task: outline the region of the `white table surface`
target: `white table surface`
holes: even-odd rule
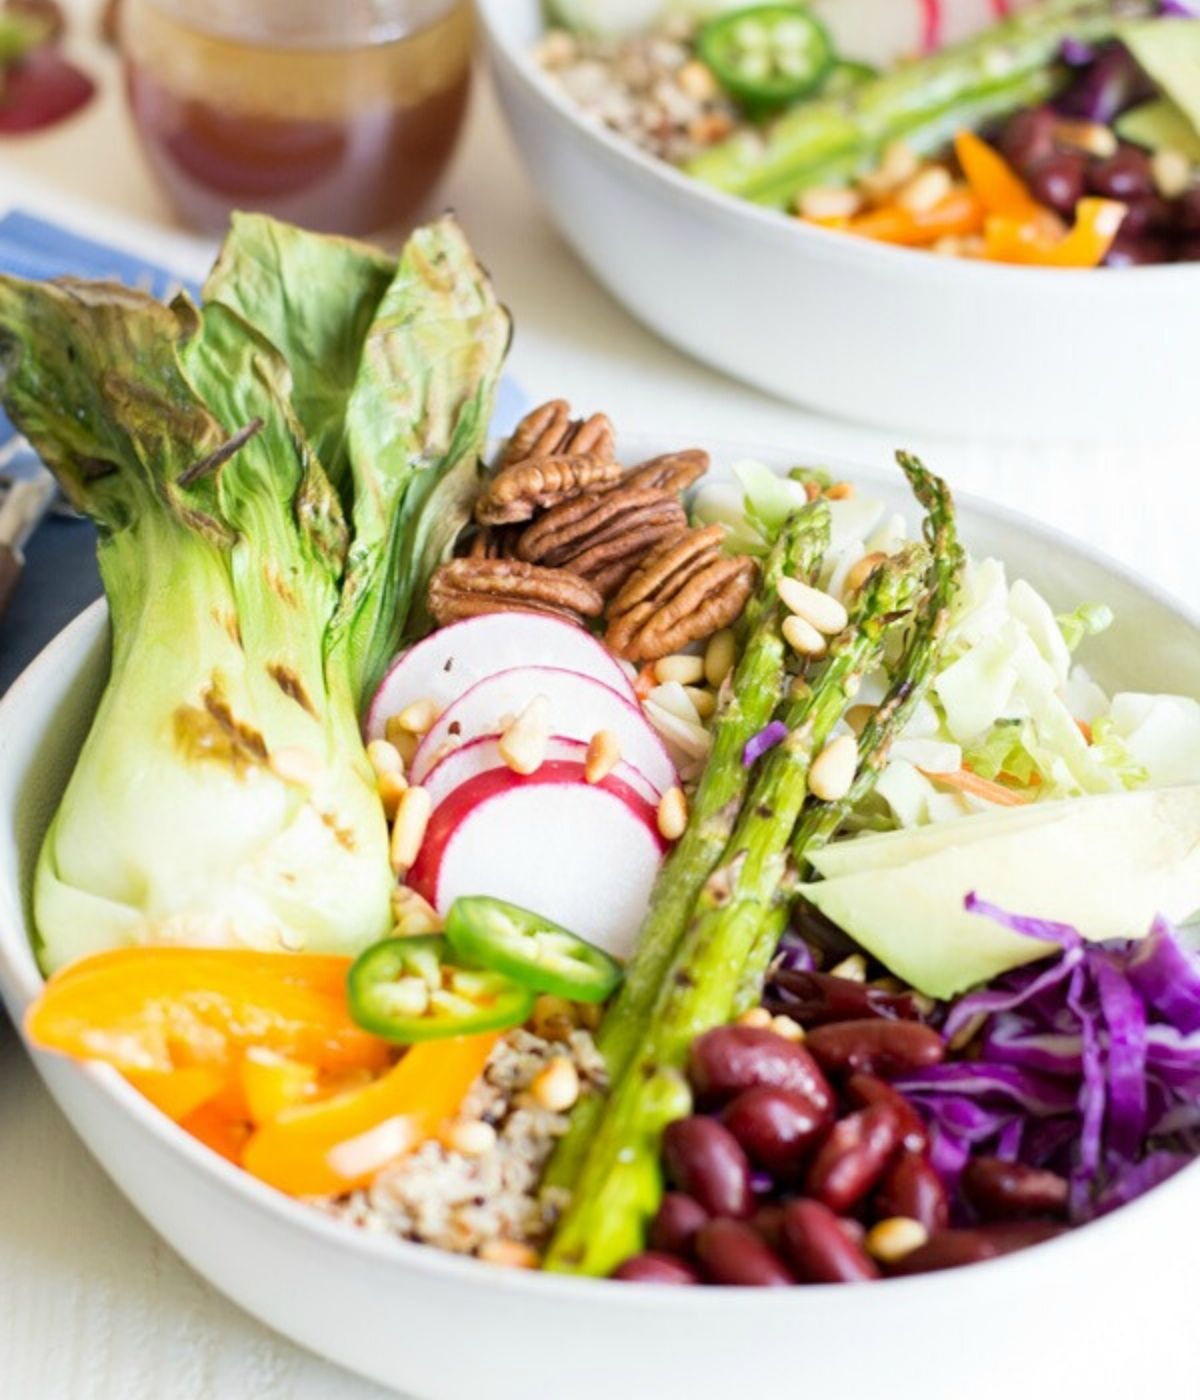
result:
[[[304,1353],[252,1321],[204,1284],[148,1229],[92,1162],[38,1082],[12,1031],[0,1023],[0,1365],[0,1393],[15,1400],[363,1400],[384,1393]],[[683,444],[725,437],[880,463],[901,440],[783,405],[717,376],[656,341],[605,297],[539,212],[534,194],[514,156],[489,92],[482,92],[474,107],[466,142],[444,192],[444,202],[455,208],[518,321],[510,367],[531,398],[565,395],[583,409],[603,408],[625,429],[670,427]],[[975,442],[904,439],[958,486],[1049,517],[1152,577],[1200,609],[1196,532],[1200,517],[1200,473],[1195,442],[1154,442],[1071,448],[989,444],[986,424]],[[33,189],[68,190],[71,198],[165,227],[171,219],[132,147],[112,67],[92,49],[87,56],[104,70],[104,98],[86,118],[55,133],[0,147],[0,192],[10,201]],[[173,256],[203,263],[204,247],[164,234]]]

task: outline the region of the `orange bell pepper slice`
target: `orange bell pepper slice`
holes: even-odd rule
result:
[[[133,1071],[125,1075],[129,1082],[160,1111],[176,1122],[180,1122],[222,1093],[227,1083],[227,1076],[220,1068],[198,1065],[163,1071]]]
[[[497,1033],[416,1044],[389,1073],[366,1087],[311,1104],[287,1109],[252,1133],[242,1156],[242,1166],[257,1178],[292,1196],[335,1195],[369,1184],[383,1167],[436,1133],[440,1124],[457,1113],[462,1101],[483,1070],[498,1038]]]
[[[1096,268],[1102,263],[1110,250],[1126,214],[1126,206],[1116,201],[1087,197],[1078,202],[1074,226],[1057,240],[1048,239],[1033,226],[1002,218],[988,218],[985,228],[986,257],[993,260],[1022,265],[1068,268]]]
[[[165,1072],[195,1065],[224,1070],[229,1079],[245,1051],[254,1045],[334,1073],[357,1068],[381,1068],[391,1058],[388,1045],[354,1025],[347,1006],[344,978],[351,962],[345,958],[308,959],[287,954],[262,954],[237,950],[136,948],[99,955],[52,979],[27,1014],[26,1031],[34,1045],[82,1059],[102,1059],[124,1072]]]
[[[223,1112],[212,1104],[205,1104],[180,1121],[180,1126],[207,1147],[235,1165],[240,1165],[242,1154],[251,1130],[248,1124]]]
[[[847,232],[872,239],[902,246],[919,247],[931,245],[944,237],[961,236],[979,232],[983,226],[985,210],[971,190],[957,189],[929,210],[915,212],[897,204],[884,205],[850,219],[844,227]]]
[[[969,130],[962,130],[955,137],[955,153],[969,186],[987,213],[1025,222],[1035,221],[1043,210],[1029,189],[999,152]]]
[[[318,1088],[318,1073],[315,1067],[282,1057],[258,1048],[252,1048],[246,1052],[239,1071],[241,1093],[249,1119],[257,1125],[270,1121],[282,1112],[312,1096]]]

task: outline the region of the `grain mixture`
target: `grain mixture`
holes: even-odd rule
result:
[[[605,1085],[604,1063],[587,1029],[564,1029],[559,1038],[549,1039],[522,1028],[509,1032],[497,1045],[483,1077],[463,1104],[461,1122],[488,1124],[497,1133],[494,1147],[473,1156],[433,1139],[380,1174],[371,1187],[339,1200],[315,1202],[322,1210],[373,1233],[390,1234],[462,1254],[475,1254],[498,1240],[537,1248],[545,1241],[563,1204],[537,1190],[542,1170],[554,1146],[566,1130],[569,1114],[540,1107],[528,1093],[533,1080],[555,1057],[571,1061],[586,1092]]]

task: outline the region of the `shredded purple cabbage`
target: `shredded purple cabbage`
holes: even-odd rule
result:
[[[743,752],[743,766],[749,768],[765,753],[784,741],[788,735],[788,728],[783,721],[773,721],[746,742]]]
[[[1096,52],[1094,46],[1082,40],[1073,37],[1069,37],[1063,41],[1061,48],[1061,57],[1066,64],[1071,67],[1085,67],[1095,60]]]
[[[1010,914],[971,896],[966,908],[1059,950],[1055,960],[1010,972],[985,989],[964,996],[950,1010],[943,1029],[950,1038],[982,1021],[976,1041],[977,1057],[931,1066],[897,1079],[894,1086],[916,1103],[930,1123],[931,1161],[952,1189],[973,1151],[1060,1171],[1071,1180],[1070,1213],[1077,1222],[1102,1214],[1159,1183],[1200,1152],[1200,956],[1185,947],[1165,919],[1157,919],[1145,941],[1088,945],[1077,931],[1065,925]]]
[[[1165,17],[1174,17],[1191,19],[1200,16],[1200,0],[1160,0],[1159,13]]]

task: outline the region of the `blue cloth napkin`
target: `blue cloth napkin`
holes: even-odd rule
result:
[[[44,645],[102,592],[95,562],[95,534],[89,522],[50,516],[25,549],[26,567],[7,612],[0,619],[0,695]],[[16,209],[0,219],[0,271],[36,280],[68,275],[116,280],[163,298],[182,287],[198,297],[199,287],[162,267],[115,247],[77,234],[34,213]],[[508,433],[527,407],[524,394],[508,376],[501,382],[493,428],[498,433]],[[15,430],[0,411],[0,446],[9,441]],[[30,469],[33,462],[16,460],[6,470],[13,476]]]

